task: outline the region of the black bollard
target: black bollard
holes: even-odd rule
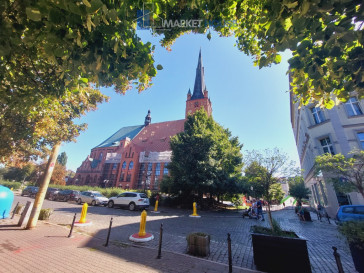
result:
[[[76,213],[75,212],[73,219],[71,227],[70,232],[68,236],[68,238],[70,238],[72,234],[73,230],[76,217]]]
[[[112,223],[113,222],[113,218],[111,218],[109,228],[106,242],[104,246],[107,247],[108,245],[111,231]]]
[[[338,269],[338,272],[340,273],[344,273],[343,267],[341,261],[340,255],[337,251],[337,248],[333,246],[332,248],[334,251],[333,255],[334,255]]]
[[[19,202],[18,202],[13,211],[11,219],[13,219],[18,206],[19,206]]]
[[[163,224],[161,224],[160,228],[160,232],[159,243],[158,254],[157,259],[161,259],[161,250],[162,244],[163,228]]]
[[[227,234],[228,238],[227,237],[228,245],[228,253],[229,269],[229,273],[232,273],[232,259],[231,246],[231,242],[230,233]]]

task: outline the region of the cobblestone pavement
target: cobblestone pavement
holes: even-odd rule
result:
[[[192,218],[188,216],[192,211],[163,208],[159,214],[148,211],[147,232],[152,233],[156,239],[145,243],[133,243],[128,240],[129,236],[139,231],[140,211],[131,212],[123,209],[111,209],[103,207],[89,207],[87,219],[94,223],[90,226],[76,229],[79,231],[91,235],[102,240],[106,239],[110,220],[113,216],[113,221],[110,240],[113,244],[141,245],[153,249],[157,249],[160,226],[163,223],[163,251],[168,251],[176,253],[186,253],[187,243],[185,237],[191,232],[203,232],[211,235],[210,255],[205,259],[226,264],[228,263],[227,242],[227,233],[231,234],[232,245],[233,265],[244,268],[255,269],[251,240],[249,232],[252,225],[259,225],[268,226],[268,221],[263,222],[252,219],[242,218],[240,212],[233,211],[229,212],[197,212],[202,218]],[[271,213],[273,217],[279,222],[283,229],[294,231],[302,238],[307,240],[310,259],[313,272],[338,272],[333,254],[332,246],[336,246],[340,254],[345,272],[356,272],[353,263],[349,250],[343,238],[339,236],[335,222],[330,224],[326,221],[318,222],[316,216],[312,215],[313,222],[303,222],[299,221],[293,210],[288,208]],[[49,222],[61,225],[70,225],[75,212],[80,216],[81,206],[76,204],[60,202],[45,201],[43,208],[49,208],[53,207],[55,211]],[[18,196],[15,200],[24,203],[28,198]]]

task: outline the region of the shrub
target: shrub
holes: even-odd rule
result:
[[[21,189],[20,188],[22,183],[20,182],[15,182],[0,180],[0,185],[2,185],[9,188],[9,189],[13,188],[13,190]]]
[[[38,220],[48,220],[50,216],[53,212],[53,209],[41,209],[39,215]]]
[[[348,221],[350,222],[345,222],[339,226],[338,230],[339,228],[340,233],[344,235],[346,238],[349,244],[357,244],[363,247],[364,243],[364,221]]]

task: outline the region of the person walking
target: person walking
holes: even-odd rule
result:
[[[265,221],[263,213],[263,204],[261,200],[259,199],[257,202],[257,215],[258,219],[261,214],[262,219],[262,221]]]

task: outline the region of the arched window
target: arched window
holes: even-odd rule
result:
[[[129,164],[129,165],[128,169],[131,170],[133,169],[133,166],[134,164],[132,160]]]
[[[122,169],[126,169],[126,161],[124,161],[122,165]]]

